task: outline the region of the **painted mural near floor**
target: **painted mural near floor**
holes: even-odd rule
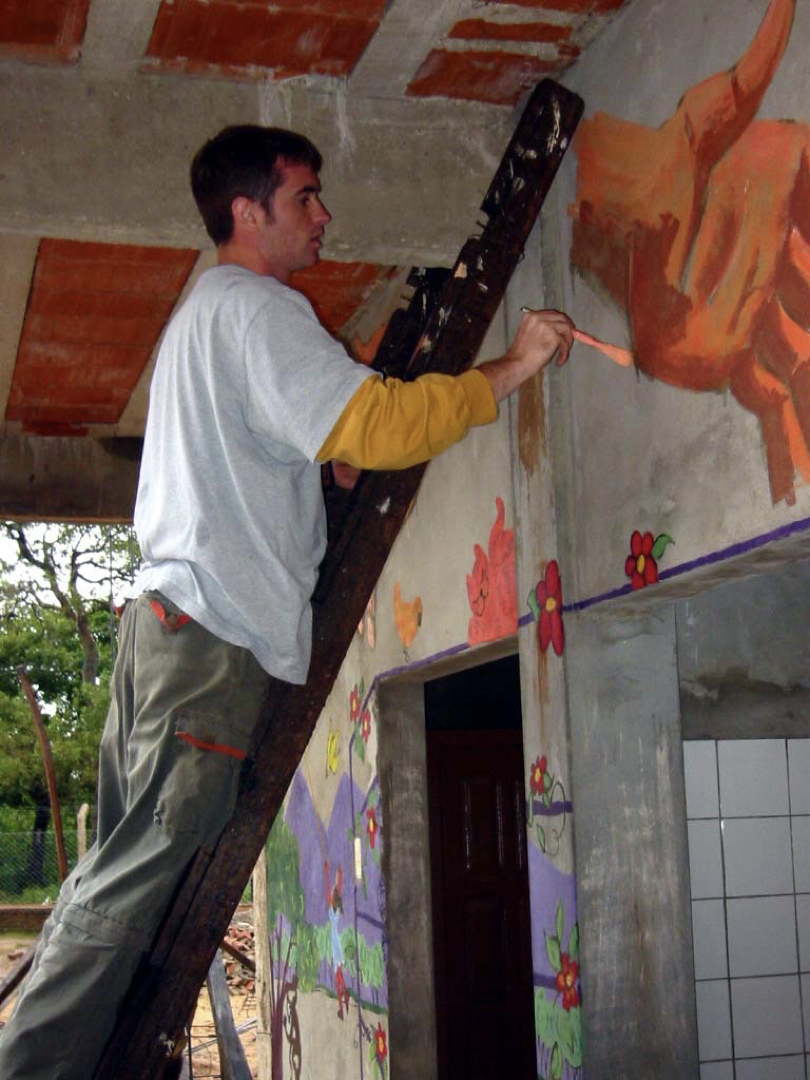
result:
[[[754,119],[781,60],[791,32],[796,0],[772,0],[749,50],[734,67],[687,89],[672,116],[657,129],[599,112],[581,125],[576,141],[579,160],[571,258],[574,266],[605,290],[629,318],[635,362],[640,370],[671,385],[695,391],[730,389],[738,401],[758,417],[764,441],[772,502],[795,503],[795,480],[810,481],[810,127],[803,123]]]
[[[368,731],[372,715],[361,709],[350,740],[348,768],[341,774],[328,823],[321,821],[302,768],[295,774],[284,815],[275,823],[267,845],[268,923],[273,979],[268,981],[271,1032],[272,1080],[297,1080],[306,1070],[306,1032],[301,1031],[297,1006],[299,993],[321,993],[339,1024],[350,1028],[348,1046],[358,1047],[356,1077],[388,1080],[387,994],[384,925],[384,895],[380,861],[378,783],[375,776],[366,792],[353,780],[351,765],[357,739],[365,747],[362,729],[364,712]]]

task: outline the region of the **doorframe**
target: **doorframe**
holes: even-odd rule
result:
[[[518,653],[516,635],[464,654],[381,682],[376,689],[378,726],[378,769],[385,841],[382,856],[383,880],[385,884],[384,919],[387,935],[384,945],[388,979],[389,1031],[388,1035],[393,1077],[398,1075],[398,1062],[407,1063],[407,1075],[426,1080],[438,1080],[435,985],[424,690],[424,683]]]

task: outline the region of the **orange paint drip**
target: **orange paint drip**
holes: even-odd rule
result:
[[[578,330],[574,330],[573,335],[575,339],[583,344],[596,348],[615,363],[623,367],[632,367],[634,362],[632,353],[628,350],[602,341],[585,332]]]

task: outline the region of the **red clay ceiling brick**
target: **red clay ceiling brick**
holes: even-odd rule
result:
[[[494,51],[458,51],[432,50],[413,81],[407,88],[407,94],[413,96],[441,96],[504,105],[514,105],[525,91],[549,73],[559,72],[564,65],[562,60],[549,60],[525,55]]]
[[[287,0],[270,8],[266,3],[244,3],[238,0],[162,0],[147,52],[154,69],[190,73],[217,73],[230,76],[257,77],[260,72],[271,70],[279,77],[311,73],[337,76],[350,74],[379,25],[379,0],[365,6],[356,0],[339,5],[336,0],[314,0],[310,3],[293,4]]]
[[[567,41],[571,33],[571,26],[567,24],[533,23],[495,23],[480,19],[468,19],[455,23],[447,37],[455,39],[521,41],[530,42],[557,43]]]
[[[305,294],[313,305],[319,317],[330,332],[337,333],[363,304],[377,284],[389,278],[396,271],[396,267],[358,262],[343,262],[329,260],[320,262],[312,268],[293,275],[291,284]]]
[[[41,241],[6,411],[6,420],[21,422],[25,430],[48,434],[82,431],[88,423],[117,423],[199,254],[195,251],[49,240]]]
[[[4,0],[0,5],[0,58],[11,58],[58,62],[75,62],[80,56],[80,46],[84,36],[90,0]]]

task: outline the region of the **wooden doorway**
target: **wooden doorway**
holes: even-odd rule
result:
[[[536,1068],[528,879],[524,797],[524,777],[518,657],[510,657],[426,684],[425,696],[438,1064],[438,1080],[535,1080]]]

